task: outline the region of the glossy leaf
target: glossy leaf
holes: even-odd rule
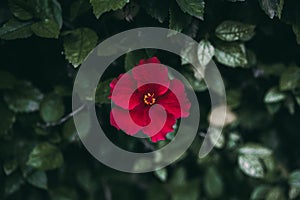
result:
[[[238,163],[240,168],[243,172],[249,176],[256,178],[263,178],[264,176],[264,171],[263,166],[258,157],[251,155],[240,155],[238,158]]]
[[[184,12],[190,14],[190,15],[203,20],[205,4],[204,0],[176,0],[178,4],[182,10]]]
[[[286,95],[284,93],[280,92],[278,88],[276,87],[274,87],[270,89],[267,93],[264,98],[264,102],[267,103],[276,103],[281,101],[285,99],[286,97]]]
[[[18,21],[15,19],[11,19],[0,28],[0,38],[6,40],[10,40],[22,38],[27,38],[31,36],[32,34],[31,25],[34,23],[31,21],[25,21],[27,22]]]
[[[45,189],[46,191],[47,187],[48,189],[47,182],[48,181],[46,173],[43,171],[35,171],[35,172],[28,176],[26,179],[30,184],[36,187],[41,189]]]
[[[284,0],[259,0],[260,5],[261,7],[268,16],[272,19],[276,16],[280,17],[283,8]]]
[[[42,118],[45,122],[49,122],[49,123],[58,121],[64,114],[65,108],[62,100],[60,96],[52,94],[47,96],[46,96],[41,103],[40,108],[40,114]]]
[[[198,59],[199,63],[204,67],[210,62],[215,53],[215,50],[213,46],[209,41],[204,39],[205,40],[201,40],[198,46],[198,52],[197,50]]]
[[[120,9],[126,5],[129,1],[130,0],[90,0],[91,3],[93,7],[93,11],[96,17],[98,18],[104,13],[109,11],[114,10],[114,11]]]
[[[286,69],[281,76],[280,81],[279,87],[280,85],[280,90],[284,91],[288,90],[292,90],[298,87],[300,87],[300,68],[295,66],[293,66]]]
[[[230,67],[242,67],[246,66],[248,62],[247,59],[246,52],[245,48],[243,44],[233,43],[231,44],[226,44],[216,47],[215,52],[215,56],[218,62],[220,62],[220,63]]]

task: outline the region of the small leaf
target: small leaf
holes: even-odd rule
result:
[[[222,196],[224,187],[223,184],[221,177],[219,173],[215,167],[209,167],[206,172],[204,178],[204,186],[206,193],[210,198],[214,199],[218,198]]]
[[[280,17],[281,15],[282,10],[283,6],[284,0],[259,0],[260,5],[261,7],[270,18],[272,19],[276,16]]]
[[[223,147],[225,143],[225,139],[223,134],[221,134],[221,130],[217,128],[213,127],[210,127],[209,130],[209,135],[208,135],[211,142],[216,148],[221,148]]]
[[[267,157],[271,155],[272,155],[272,150],[269,149],[258,144],[252,143],[248,143],[239,148],[239,150],[238,150],[240,154],[249,155],[261,158]]]
[[[143,0],[141,3],[141,4],[148,14],[159,21],[161,23],[163,23],[167,17],[168,16],[169,2],[169,1],[151,0],[152,1],[147,0]]]
[[[245,48],[243,44],[231,43],[233,44],[228,44],[220,46],[218,46],[215,50],[215,56],[218,62],[220,62],[220,63],[230,67],[238,67],[238,66],[242,67],[246,66],[248,62]]]
[[[275,187],[269,191],[266,197],[266,200],[284,200],[286,199],[284,193],[283,189],[279,187]]]
[[[280,92],[278,88],[276,87],[274,87],[270,89],[267,93],[264,98],[264,102],[267,103],[276,103],[281,101],[285,99],[286,97],[286,95],[284,93]]]
[[[17,169],[18,165],[18,164],[17,160],[13,159],[13,160],[6,161],[3,166],[3,169],[5,173],[7,176],[11,174]]]
[[[58,24],[53,20],[45,19],[45,20],[34,23],[31,27],[32,30],[37,36],[47,38],[58,38],[60,32],[60,28]]]
[[[204,0],[176,0],[178,4],[182,11],[191,15],[199,19],[203,20],[205,4]]]
[[[66,32],[66,36],[64,38],[64,50],[66,57],[67,60],[74,65],[75,68],[79,66],[93,49],[96,45],[98,40],[98,37],[96,33],[92,30],[88,28],[80,28],[78,29]]]
[[[114,11],[122,8],[130,1],[128,0],[90,0],[91,5],[92,4],[94,15],[98,18],[104,13],[112,10]]]
[[[232,21],[225,21],[219,25],[216,29],[216,36],[220,39],[226,41],[239,41],[237,40],[247,41],[251,39],[254,35],[255,26],[254,25],[246,24],[240,22]]]
[[[47,177],[45,172],[43,171],[36,171],[34,172],[28,176],[27,175],[26,179],[28,182],[29,183],[34,186],[38,188],[47,190],[48,189],[47,182]]]
[[[300,170],[295,170],[297,171],[293,171],[289,176],[288,181],[290,186],[297,187],[299,190],[300,188]]]
[[[32,112],[38,110],[39,108],[40,103],[43,97],[43,94],[29,82],[23,81],[19,81],[21,82],[16,83],[14,89],[6,92],[4,95],[4,99],[8,105],[10,109],[16,112]]]
[[[204,67],[210,62],[215,53],[215,50],[211,43],[207,40],[203,39],[205,40],[200,41],[197,52],[198,58],[199,63]]]
[[[61,118],[64,114],[65,108],[62,100],[60,96],[53,94],[49,94],[51,95],[46,96],[41,103],[40,108],[40,114],[42,118],[45,122],[50,122],[48,123],[55,122]]]
[[[172,200],[197,200],[199,196],[199,181],[195,180],[197,181],[189,181],[188,183],[172,188]]]
[[[300,68],[295,66],[293,66],[286,69],[281,76],[280,81],[280,85],[279,83],[280,90],[285,91],[289,90],[293,90],[299,87],[300,87]]]
[[[58,168],[62,166],[63,162],[63,156],[60,150],[56,147],[46,142],[38,145],[32,150],[29,156],[29,158],[26,164],[37,169],[42,170],[50,170]]]
[[[109,99],[110,91],[110,86],[109,86],[112,81],[112,79],[109,79],[105,81],[99,83],[96,90],[95,98],[95,102],[99,104],[107,104],[111,103],[111,100]]]
[[[264,200],[267,194],[271,189],[271,187],[267,185],[261,185],[257,187],[253,190],[253,191],[251,195],[251,196],[250,200]]]
[[[164,168],[154,171],[154,174],[163,182],[165,182],[167,179],[167,169],[165,168]]]
[[[300,44],[300,25],[296,24],[293,24],[292,27],[294,33],[296,37],[297,43]]]
[[[32,34],[31,25],[34,23],[30,21],[24,22],[18,21],[14,19],[10,19],[8,22],[3,25],[0,29],[0,38],[6,40],[11,40],[21,38],[27,38],[31,36]]]
[[[238,163],[241,170],[246,174],[252,177],[257,178],[263,178],[264,176],[264,172],[262,163],[259,160],[256,156],[250,155],[240,155],[238,158]]]

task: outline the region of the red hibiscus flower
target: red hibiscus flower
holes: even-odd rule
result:
[[[139,64],[132,69],[131,73],[122,74],[110,83],[111,93],[109,97],[116,106],[112,108],[110,115],[110,123],[119,130],[121,129],[129,135],[133,135],[140,131],[149,136],[153,142],[167,139],[165,137],[168,133],[173,131],[173,126],[178,118],[188,117],[191,105],[186,95],[183,83],[177,79],[170,80],[168,73],[168,68],[160,64],[160,61],[155,57],[145,60],[140,60]]]

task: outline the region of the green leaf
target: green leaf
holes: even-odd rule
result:
[[[290,174],[288,179],[289,185],[297,188],[300,189],[300,170],[295,170],[297,171],[294,171]]]
[[[92,4],[94,15],[98,18],[104,13],[112,10],[114,11],[122,8],[130,1],[128,0],[90,0],[91,5]]]
[[[259,0],[260,5],[261,7],[270,18],[272,19],[276,16],[281,17],[281,13],[283,8],[284,0]]]
[[[70,119],[64,124],[63,129],[63,138],[68,141],[71,142],[75,141],[77,139],[78,135],[77,130],[80,134],[81,138],[88,134],[89,131],[91,127],[91,123],[90,116],[86,113],[79,113],[76,115],[82,115],[81,118],[86,120],[80,121],[77,125],[77,129],[75,126],[73,119]]]
[[[10,40],[22,38],[27,38],[31,36],[32,35],[31,26],[33,23],[32,21],[22,22],[15,19],[10,19],[8,22],[3,25],[0,29],[0,38],[6,40]]]
[[[0,90],[3,89],[12,89],[14,86],[15,81],[16,83],[16,78],[10,73],[9,72],[0,70]]]
[[[257,187],[253,190],[253,191],[251,195],[251,196],[250,200],[264,200],[267,194],[271,189],[271,187],[267,185],[261,185]]]
[[[78,195],[75,189],[74,188],[64,187],[59,187],[55,189],[50,191],[50,195],[52,200],[78,200]]]
[[[254,25],[246,24],[240,22],[232,21],[225,21],[219,25],[216,29],[216,36],[220,39],[226,41],[239,41],[237,40],[247,41],[249,40],[254,36],[255,32],[255,27]]]
[[[221,134],[221,130],[217,128],[213,127],[212,127],[210,128],[209,129],[209,135],[208,135],[211,142],[216,148],[223,148],[223,147],[225,143],[225,139],[223,134]]]
[[[78,17],[89,10],[91,7],[91,6],[88,0],[78,0],[74,1],[71,5],[70,10],[70,18],[72,22],[74,20]]]
[[[296,24],[294,24],[293,23],[292,28],[297,40],[297,43],[300,44],[300,25]]]
[[[258,157],[251,155],[240,155],[238,158],[238,163],[241,170],[246,174],[252,177],[257,178],[262,178],[264,177],[264,173],[263,166]]]
[[[14,173],[5,180],[4,191],[4,192],[6,195],[10,195],[18,191],[24,183],[24,181],[21,175],[22,174],[16,173]]]
[[[16,112],[32,112],[38,110],[39,108],[40,103],[43,97],[43,94],[29,82],[23,81],[19,81],[21,82],[16,83],[14,89],[6,92],[5,91],[4,98],[10,109]]]
[[[239,148],[239,150],[238,150],[240,154],[249,155],[261,158],[267,157],[271,155],[272,155],[272,150],[269,149],[258,144],[252,143],[248,143]]]
[[[271,189],[268,193],[266,197],[266,200],[284,200],[286,199],[284,193],[283,189],[279,187],[275,187]]]
[[[50,170],[58,168],[62,166],[63,164],[63,156],[61,152],[58,148],[53,145],[46,142],[38,145],[32,150],[29,156],[28,160],[26,164],[37,169],[42,170]]]
[[[213,199],[221,197],[223,193],[223,183],[221,177],[219,173],[215,167],[209,167],[205,173],[204,180],[204,186],[206,193],[209,197]]]
[[[176,0],[179,6],[182,10],[182,11],[191,15],[199,19],[203,20],[205,4],[204,0]]]
[[[127,53],[125,57],[125,70],[128,71],[130,70],[138,64],[141,59],[147,59],[148,57],[148,56],[144,49],[142,49],[133,51]]]
[[[62,100],[60,96],[53,94],[49,94],[51,95],[46,96],[41,103],[40,108],[40,114],[42,118],[45,122],[49,122],[49,123],[58,121],[64,114],[65,110],[65,108]]]
[[[43,171],[36,171],[34,172],[28,176],[27,175],[26,179],[28,182],[29,183],[34,186],[38,188],[47,190],[48,189],[47,182],[48,182],[46,173]]]
[[[285,99],[286,97],[286,95],[284,93],[280,92],[278,88],[276,87],[274,87],[270,89],[267,93],[264,98],[264,102],[267,103],[276,103],[281,101]]]
[[[18,165],[18,164],[17,160],[13,159],[13,160],[6,161],[3,166],[3,168],[4,172],[7,176],[11,174],[17,169]]]
[[[191,21],[191,16],[182,12],[178,5],[174,4],[173,3],[169,10],[169,29],[176,30],[174,31],[180,32],[185,28],[186,28]]]
[[[20,0],[10,0],[8,1],[9,7],[14,16],[21,20],[28,20],[32,19],[32,9],[30,3],[30,1]]]
[[[293,66],[286,69],[281,76],[280,81],[280,85],[279,83],[280,90],[285,91],[289,90],[293,90],[299,87],[300,87],[300,68],[295,66]]]
[[[205,40],[201,40],[198,46],[197,54],[198,56],[198,60],[201,66],[202,65],[204,67],[210,62],[215,53],[215,50],[211,43],[208,40],[204,39]]]
[[[58,24],[53,20],[45,19],[45,20],[34,23],[31,27],[32,30],[37,36],[47,38],[58,38],[60,32],[60,28]]]
[[[300,196],[300,189],[295,187],[291,187],[289,191],[289,199],[295,199]]]
[[[72,63],[75,68],[79,66],[93,49],[96,45],[98,40],[98,37],[96,33],[92,30],[88,28],[80,28],[78,29],[66,32],[66,36],[64,38],[64,50],[66,57],[67,60],[71,63]]]
[[[216,47],[215,52],[215,56],[218,62],[220,62],[220,63],[230,67],[238,67],[238,66],[242,67],[246,66],[248,62],[247,59],[245,47],[243,44],[233,43],[229,44],[224,44],[220,46]]]
[[[152,17],[156,19],[161,23],[163,23],[164,22],[168,15],[169,7],[169,1],[151,0],[152,1],[147,0],[143,0],[142,2],[141,0],[141,4],[148,14]]]
[[[12,111],[8,109],[6,104],[1,100],[0,103],[0,133],[0,137],[7,134],[8,130],[11,129],[16,119],[15,115]]]
[[[197,200],[199,196],[199,181],[195,180],[193,181],[189,181],[188,183],[172,188],[172,200]]]
[[[166,168],[164,168],[154,171],[154,174],[163,182],[165,182],[167,179],[167,173],[168,175],[167,170]]]

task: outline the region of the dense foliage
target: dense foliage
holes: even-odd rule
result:
[[[209,199],[264,199],[271,200],[300,199],[300,150],[299,146],[300,112],[300,2],[296,0],[89,0],[5,0],[0,2],[0,61],[0,199],[38,200],[43,199],[63,200],[130,199],[163,199],[186,200]],[[178,162],[153,173],[139,174],[131,174],[119,172],[102,165],[88,153],[77,137],[72,118],[73,114],[71,108],[71,98],[73,82],[80,65],[88,54],[98,43],[115,34],[125,30],[144,26],[166,27],[186,34],[199,42],[198,52],[183,52],[188,56],[195,56],[204,66],[212,59],[216,62],[225,82],[228,105],[228,116],[227,125],[214,150],[204,159],[198,159],[199,144],[201,144],[209,121],[210,105],[208,92],[202,80],[193,74],[188,63],[176,56],[167,52],[150,49],[133,51],[116,60],[103,76],[96,93],[96,98],[99,121],[110,139],[123,148],[137,152],[144,152],[159,148],[167,142],[151,143],[148,139],[143,142],[132,138],[110,126],[109,119],[110,106],[107,97],[109,93],[108,85],[111,80],[132,67],[141,59],[157,56],[162,62],[183,73],[193,86],[200,101],[201,115],[199,134],[191,147]],[[89,129],[88,119],[80,128],[83,132]],[[170,133],[169,140],[174,136]],[[215,140],[212,133],[211,140]]]

